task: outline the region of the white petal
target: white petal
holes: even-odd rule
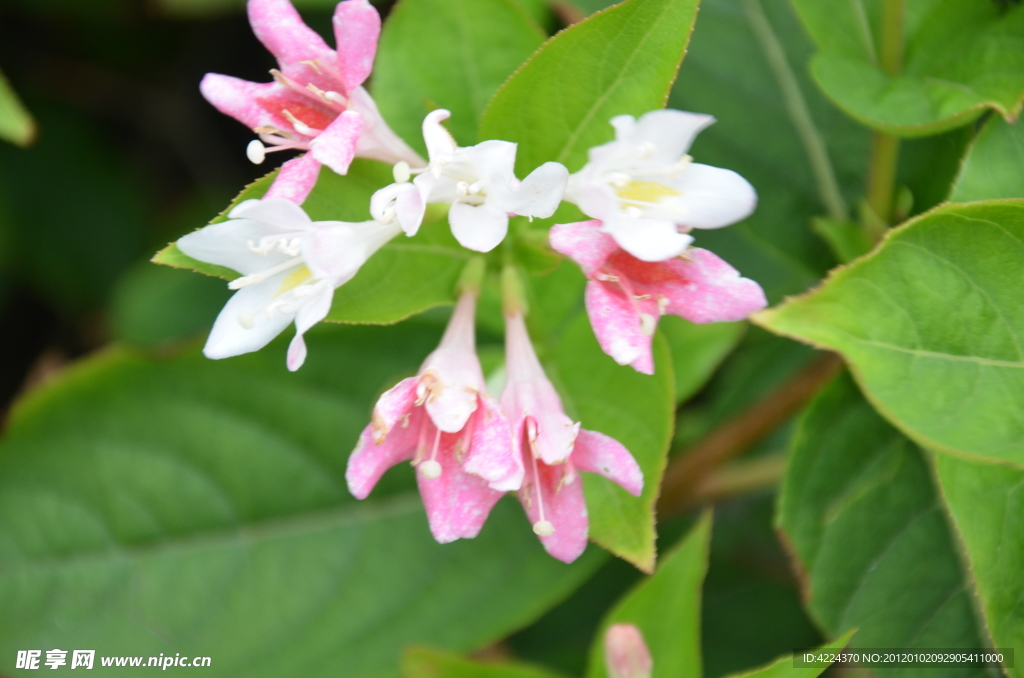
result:
[[[281,229],[261,221],[246,219],[231,219],[227,221],[211,225],[180,238],[177,243],[180,250],[187,255],[197,260],[226,267],[245,275],[256,273],[267,269],[285,260],[289,256],[277,251],[272,251],[262,255],[252,251],[247,244],[251,242],[257,245],[262,237],[282,234]]]
[[[425,196],[429,191],[424,190],[424,185],[408,183],[395,183],[377,191],[371,198],[370,212],[374,219],[381,222],[385,222],[396,219],[407,235],[412,236],[417,232],[422,222],[426,207]],[[396,211],[391,219],[385,212],[390,207]],[[424,175],[425,178],[433,180],[429,175]]]
[[[615,130],[616,136],[616,140],[622,140],[629,141],[636,128],[636,120],[634,116],[626,114],[613,117],[609,122]]]
[[[675,224],[668,220],[656,219],[635,219],[621,218],[611,222],[604,222],[605,229],[623,249],[639,259],[652,262],[670,259],[682,253],[693,240],[690,235],[679,233]]]
[[[315,222],[315,229],[303,237],[301,244],[303,257],[315,278],[330,279],[335,287],[351,279],[374,252],[400,232],[397,224],[384,224],[374,221],[357,223],[335,222]]]
[[[333,288],[329,285],[323,285],[323,290],[312,298],[298,310],[295,318],[296,334],[289,346],[287,357],[287,368],[291,371],[295,371],[301,367],[305,360],[307,352],[303,334],[326,316],[330,309],[333,298]]]
[[[756,192],[749,182],[733,171],[701,164],[691,164],[671,185],[683,194],[672,201],[682,209],[679,224],[694,228],[708,229],[723,227],[745,218],[753,212],[757,202]]]
[[[496,186],[510,189],[514,178],[514,170],[517,146],[515,143],[498,140],[488,140],[474,146],[462,149],[462,153],[476,169],[480,178]]]
[[[515,193],[513,202],[510,211],[520,215],[542,218],[548,218],[555,212],[563,197],[568,181],[568,170],[558,162],[547,162],[536,169],[522,181]]]
[[[507,214],[488,205],[473,206],[462,203],[457,203],[452,205],[449,211],[449,221],[452,232],[461,245],[469,249],[481,252],[488,252],[501,243],[507,233],[508,227],[508,218]]]
[[[255,351],[265,346],[291,323],[295,314],[277,311],[268,317],[266,310],[288,272],[274,276],[263,282],[242,288],[232,296],[216,320],[204,348],[204,355],[211,359],[221,359]]]
[[[638,146],[649,142],[655,150],[653,155],[642,162],[642,166],[664,166],[675,162],[688,151],[698,133],[716,121],[709,115],[667,109],[648,112],[641,117],[629,136],[629,142]]]
[[[231,219],[251,219],[261,221],[287,231],[298,230],[311,223],[311,219],[300,206],[289,200],[282,198],[268,198],[260,200],[246,200],[235,207],[227,216]]]
[[[444,109],[438,109],[429,113],[425,118],[422,124],[422,128],[424,139],[431,161],[454,153],[457,147],[456,143],[448,131],[441,125],[442,121],[450,117],[450,112]]]

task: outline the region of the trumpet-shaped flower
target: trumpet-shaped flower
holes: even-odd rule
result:
[[[628,114],[611,119],[616,135],[614,141],[590,149],[588,165],[570,178],[565,198],[578,205],[585,214],[601,221],[601,228],[615,239],[619,246],[637,258],[646,261],[662,261],[680,255],[694,240],[688,233],[693,228],[706,229],[722,227],[743,219],[752,212],[756,204],[756,192],[747,181],[732,171],[695,163],[686,153],[697,133],[715,121],[711,116],[672,110],[657,110],[645,114],[638,121]]]
[[[763,290],[756,282],[741,277],[734,268],[706,249],[690,248],[684,255],[662,262],[645,262],[620,247],[614,238],[603,230],[598,220],[553,226],[549,235],[552,248],[578,262],[588,279],[585,295],[585,303],[594,332],[603,350],[620,364],[633,366],[639,373],[652,374],[654,370],[651,348],[652,337],[661,316],[665,314],[676,315],[698,324],[739,320],[768,305]]]
[[[380,30],[380,16],[367,0],[345,0],[337,5],[333,20],[338,51],[330,49],[318,35],[304,24],[289,0],[248,0],[248,13],[255,35],[277,59],[280,67],[271,71],[273,83],[255,83],[220,74],[206,74],[200,85],[202,95],[218,109],[253,129],[262,141],[251,141],[246,155],[255,163],[262,163],[266,152],[282,150],[310,151],[285,163],[268,196],[283,197],[301,204],[315,183],[322,164],[343,175],[354,157],[366,157],[393,163],[403,161],[419,166],[423,161],[386,124],[369,94],[361,85],[371,72]]]
[[[639,496],[643,486],[643,474],[635,460],[626,448],[613,438],[598,432],[583,430],[565,414],[560,400],[536,356],[521,313],[506,316],[506,385],[501,397],[502,407],[511,422],[513,437],[525,469],[525,478],[518,495],[534,529],[548,553],[565,562],[572,562],[585,550],[589,525],[580,471],[596,473],[613,481],[635,496]]]
[[[350,223],[335,221],[313,222],[300,206],[284,198],[243,201],[229,213],[227,221],[210,225],[179,239],[178,248],[193,259],[233,269],[243,275],[229,283],[229,288],[237,290],[220,313],[205,345],[204,354],[210,359],[220,359],[255,351],[263,347],[294,321],[297,333],[288,350],[287,367],[294,372],[304,363],[307,350],[302,334],[326,316],[330,308],[334,289],[351,279],[370,256],[385,243],[400,232],[396,227],[375,222]]]
[[[377,191],[371,202],[371,213],[376,219],[386,222],[398,221],[407,235],[414,235],[420,226],[427,203],[450,203],[449,222],[454,235],[463,247],[486,253],[497,246],[507,234],[509,215],[546,218],[553,214],[561,200],[568,180],[568,173],[564,166],[555,162],[546,162],[520,182],[514,175],[516,143],[489,139],[472,147],[459,147],[441,123],[451,115],[448,110],[439,109],[428,114],[423,123],[423,133],[430,158],[426,169],[414,170],[403,164],[396,165],[396,183]],[[410,172],[418,174],[409,184]]]
[[[351,493],[361,500],[367,496],[387,469],[405,460],[412,460],[433,536],[443,544],[461,538],[476,537],[494,505],[504,492],[519,489],[524,473],[521,460],[515,453],[508,421],[495,400],[486,393],[483,374],[475,351],[474,324],[476,294],[469,292],[462,295],[439,347],[426,359],[416,377],[407,378],[381,396],[374,409],[372,421],[363,432],[349,461],[346,476]]]

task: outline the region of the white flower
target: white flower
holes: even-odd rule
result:
[[[472,147],[460,148],[441,123],[451,115],[448,110],[439,109],[428,114],[423,123],[423,133],[430,159],[428,166],[421,170],[412,170],[403,162],[395,166],[396,183],[377,191],[371,202],[371,213],[377,220],[388,223],[398,222],[409,236],[415,234],[421,225],[426,203],[450,203],[449,222],[454,236],[464,247],[481,252],[490,251],[503,240],[507,232],[509,214],[545,218],[552,215],[560,202],[568,179],[568,172],[563,165],[553,162],[544,163],[520,183],[514,176],[516,144],[507,141],[489,140]],[[411,183],[406,183],[411,173],[418,174]]]
[[[756,206],[757,196],[752,186],[736,172],[693,162],[686,153],[697,133],[715,121],[711,116],[672,110],[657,110],[645,114],[638,120],[629,115],[617,116],[610,121],[616,132],[616,140],[590,149],[588,165],[570,177],[565,199],[577,204],[585,214],[602,222],[602,228],[627,252],[644,261],[662,261],[680,255],[694,239],[687,234],[692,228],[709,229],[725,226],[747,217]]]
[[[301,207],[283,197],[243,201],[229,213],[227,221],[211,225],[185,236],[178,241],[178,248],[192,258],[232,269],[243,275],[229,283],[229,288],[237,290],[218,316],[204,349],[204,354],[210,359],[220,359],[255,351],[263,347],[294,321],[297,332],[289,347],[287,361],[289,370],[297,370],[305,361],[306,349],[302,334],[326,316],[330,308],[334,289],[351,279],[373,253],[401,231],[396,227],[375,222],[350,223],[335,221],[313,222]]]

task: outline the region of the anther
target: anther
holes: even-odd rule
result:
[[[657,319],[652,315],[645,313],[640,313],[640,331],[646,336],[653,336],[655,332],[657,324]]]
[[[258,140],[255,139],[250,141],[246,149],[246,157],[254,164],[260,164],[265,161],[266,150],[265,146]]]
[[[306,136],[312,136],[318,132],[301,121],[287,109],[283,109],[282,113],[292,124],[297,132]]]
[[[418,470],[422,476],[428,479],[435,479],[441,476],[442,470],[440,463],[434,460],[424,460],[418,466]]]
[[[541,520],[533,524],[533,530],[535,534],[541,537],[547,537],[553,535],[555,531],[553,524],[547,520]]]
[[[393,177],[396,183],[403,183],[408,182],[411,176],[411,172],[409,164],[405,161],[400,161],[393,166]]]
[[[307,65],[311,67],[317,74],[323,74],[319,67],[318,62],[315,58],[314,60],[308,60],[300,61],[299,63]]]

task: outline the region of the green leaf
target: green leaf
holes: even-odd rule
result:
[[[653,348],[657,369],[654,375],[641,375],[628,366],[619,366],[601,351],[585,314],[579,314],[556,346],[553,355],[558,377],[564,386],[565,405],[584,429],[600,431],[618,440],[633,454],[644,474],[644,488],[640,497],[635,497],[605,478],[589,474],[585,475],[584,486],[590,520],[590,538],[645,571],[652,572],[655,562],[655,525],[654,504],[657,498],[671,438],[675,402],[670,353],[662,336],[656,335]]]
[[[852,117],[878,130],[902,136],[930,135],[966,124],[991,107],[1009,120],[1016,118],[1024,101],[1024,7],[1013,5],[1009,9],[991,1],[907,0],[902,71],[896,78],[886,73],[880,65],[881,19],[883,0],[859,0],[837,4],[808,0],[792,0],[819,50],[811,62],[811,71],[822,90]]]
[[[824,631],[833,637],[852,629],[860,629],[852,641],[852,648],[879,647],[986,647],[986,641],[974,615],[971,583],[960,562],[953,537],[922,452],[883,419],[866,402],[851,379],[844,373],[820,394],[803,416],[792,444],[788,469],[779,499],[777,521],[797,561],[809,610]],[[984,669],[954,669],[929,675],[984,676]],[[874,669],[884,675],[913,675],[915,668],[905,672]]]
[[[622,114],[638,115],[663,106],[686,47],[697,10],[697,0],[630,0],[604,12],[592,16],[551,38],[520,70],[499,89],[485,111],[481,125],[480,138],[518,141],[517,168],[521,176],[547,161],[558,161],[576,172],[585,162],[588,148],[613,139],[610,118]]]
[[[23,105],[4,75],[0,71],[0,138],[20,146],[26,146],[32,143],[36,135],[37,131],[35,122]]]
[[[1024,201],[997,201],[943,206],[890,232],[882,245],[871,254],[832,274],[822,288],[755,315],[753,320],[775,332],[843,353],[869,398],[889,420],[926,447],[1024,465],[1024,427],[1015,395],[1024,392],[1024,306],[1020,302],[1020,276],[1024,266]]]
[[[580,584],[604,558],[595,548],[569,567],[545,555],[513,499],[501,501],[478,538],[439,546],[430,535],[408,466],[389,472],[369,499],[359,502],[349,495],[344,477],[346,459],[378,393],[412,370],[437,343],[441,328],[413,323],[396,328],[318,327],[309,333],[310,358],[299,374],[285,371],[283,340],[256,354],[213,363],[192,352],[163,361],[118,349],[79,364],[63,378],[20,402],[0,451],[0,672],[12,673],[18,648],[95,648],[100,655],[155,656],[160,653],[212,656],[211,676],[324,676],[381,677],[397,674],[401,649],[415,642],[462,653],[492,643],[536,618]]]
[[[666,339],[672,355],[672,362],[675,373],[675,401],[679,403],[689,399],[704,385],[725,358],[741,339],[746,328],[745,323],[716,323],[705,325],[697,325],[676,316],[664,316],[659,325],[662,334]]]
[[[711,528],[711,517],[709,513],[704,515],[681,543],[662,560],[656,574],[646,578],[627,593],[605,617],[596,635],[591,648],[587,678],[607,678],[604,654],[604,639],[609,626],[619,623],[633,624],[640,630],[650,651],[656,676],[702,676],[700,647],[701,591],[707,567]]]
[[[450,234],[445,213],[431,208],[419,233],[413,239],[399,235],[370,258],[353,279],[336,290],[327,321],[362,324],[390,324],[432,308],[452,303],[459,275],[472,253],[460,247]],[[336,220],[356,222],[369,220],[369,202],[373,193],[393,181],[389,167],[376,161],[356,160],[347,175],[341,176],[322,168],[318,182],[302,206],[314,221]],[[159,264],[188,269],[230,280],[239,276],[235,271],[189,258],[173,242],[155,255],[151,261]],[[248,186],[212,223],[223,221],[233,207],[244,200],[263,197],[276,175],[276,170]]]
[[[848,220],[836,220],[822,217],[812,220],[812,227],[814,232],[824,239],[834,254],[837,260],[843,263],[848,263],[867,253],[874,247],[870,236],[860,223]]]
[[[479,122],[487,103],[498,88],[544,41],[545,34],[516,0],[401,0],[391,12],[383,28],[373,75],[373,94],[382,114],[399,136],[422,154],[426,152],[421,130],[424,115],[436,108],[447,108],[452,114],[446,125],[461,146],[470,146],[487,137],[478,137]]]
[[[1021,509],[1024,471],[996,465],[974,463],[947,455],[937,455],[936,462],[938,480],[953,522],[963,542],[988,629],[997,648],[1020,647],[1024,637],[1024,579],[1019,575],[1024,569],[1024,514]],[[1009,674],[1021,677],[1022,671],[1019,663]]]
[[[794,656],[786,656],[760,668],[751,671],[733,674],[728,678],[816,678],[830,666],[807,668],[794,668]],[[837,652],[845,648],[847,644],[856,631],[852,629],[834,641],[809,651],[813,653],[826,652]]]
[[[957,177],[949,199],[956,202],[966,202],[1004,198],[1024,198],[1024,125],[1007,123],[1001,118],[993,117],[984,126],[970,148]]]
[[[402,663],[402,678],[558,678],[558,675],[542,669],[524,664],[502,663],[498,664],[473,661],[449,654],[421,648],[414,648],[405,652]]]

